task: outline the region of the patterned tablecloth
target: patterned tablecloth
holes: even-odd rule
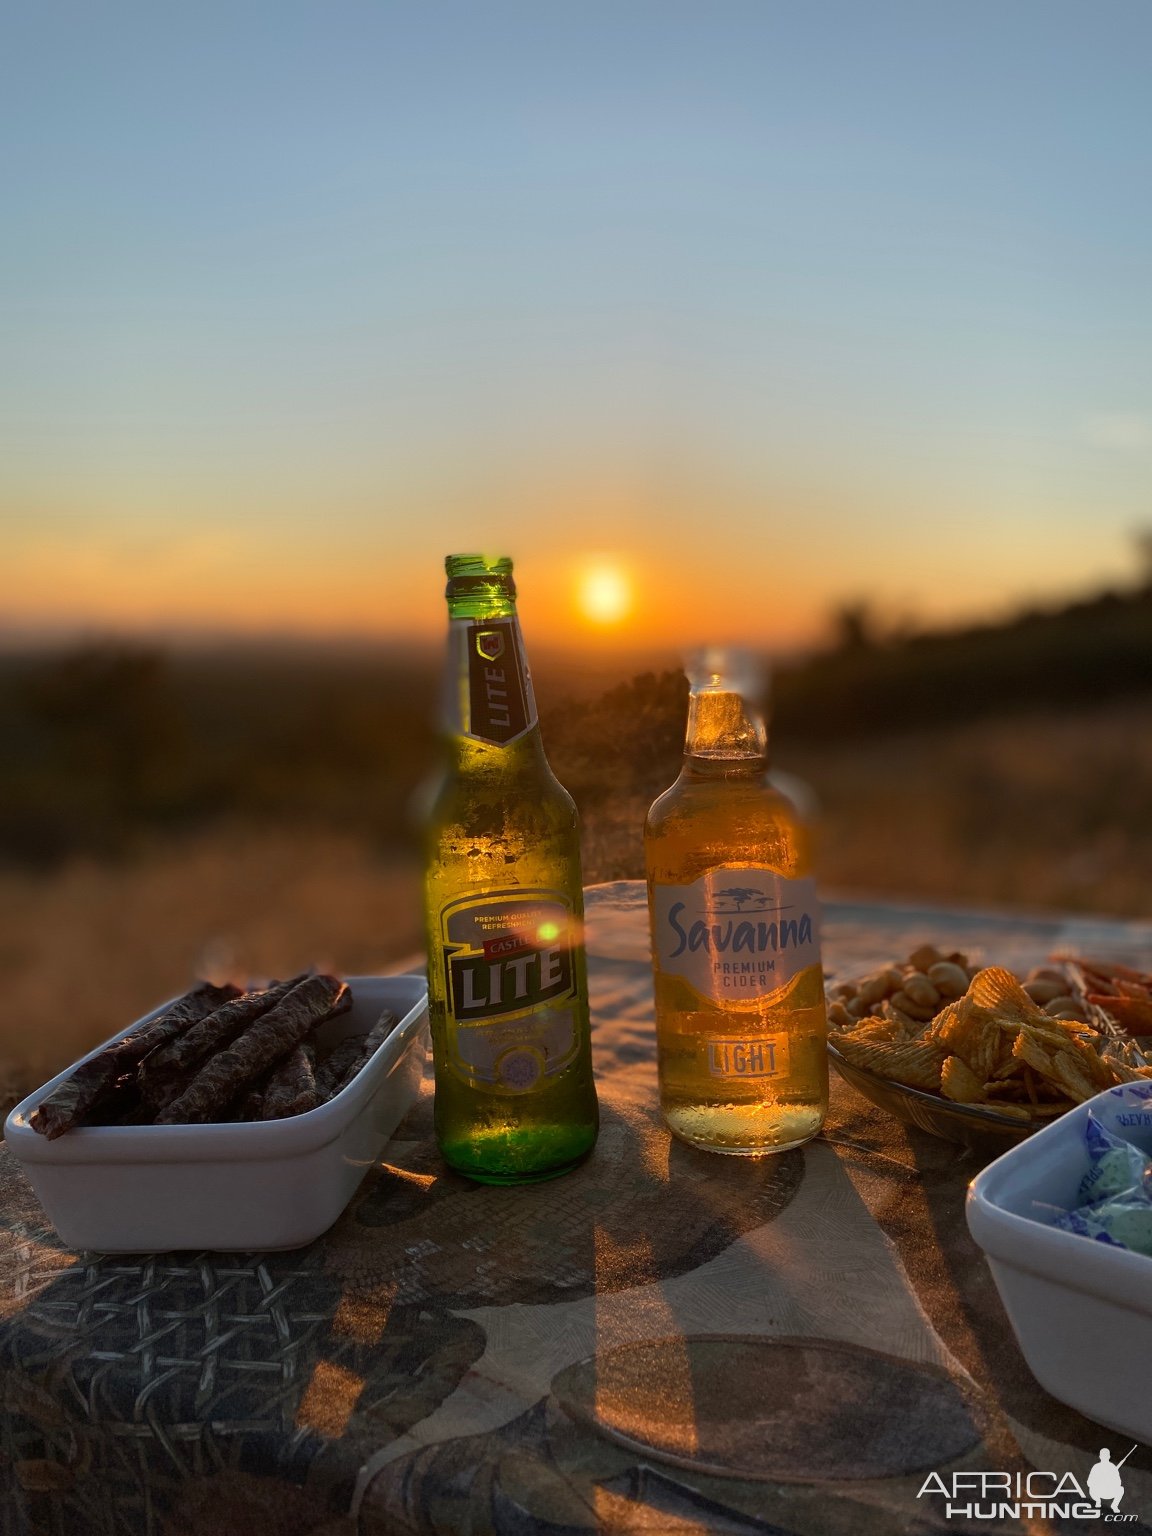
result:
[[[11,1157],[0,1155],[3,1438],[0,1449],[4,1533],[320,1536],[522,1536],[641,1532],[856,1536],[860,1533],[1049,1529],[1041,1521],[945,1524],[941,1499],[917,1496],[928,1470],[1050,1468],[1084,1477],[1110,1435],[1043,1393],[1024,1366],[984,1262],[963,1225],[963,1194],[982,1157],[893,1122],[835,1079],[827,1132],[803,1150],[755,1162],[701,1154],[669,1139],[658,1117],[643,887],[629,882],[589,892],[590,973],[603,1127],[595,1155],[579,1171],[553,1183],[517,1189],[482,1188],[444,1171],[432,1143],[430,1085],[341,1221],[311,1248],[287,1254],[107,1257],[63,1251]],[[828,969],[850,975],[932,939],[1010,964],[1032,964],[1062,943],[1152,964],[1152,928],[833,903],[824,928]],[[1125,1465],[1126,1511],[1152,1521],[1152,1452],[1140,1446]]]

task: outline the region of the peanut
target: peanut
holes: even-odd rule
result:
[[[1038,977],[1024,983],[1024,990],[1033,1001],[1039,1005],[1043,1006],[1066,996],[1066,983],[1063,979],[1055,980],[1045,977]]]
[[[899,979],[893,987],[890,972],[884,971],[866,977],[860,986],[858,994],[861,999],[871,1005],[881,1001],[899,986]]]
[[[916,970],[925,972],[933,965],[937,964],[944,958],[938,949],[933,945],[927,944],[919,947],[908,956],[908,963]]]
[[[928,977],[943,1000],[948,1001],[957,999],[967,991],[969,980],[968,974],[959,963],[951,961],[943,961],[929,968]]]
[[[933,1005],[924,1005],[918,1002],[902,989],[892,997],[891,1002],[893,1006],[912,1018],[921,1022],[927,1022],[933,1018],[936,1010]]]
[[[1079,1006],[1075,998],[1064,993],[1048,999],[1043,1010],[1050,1015],[1054,1014],[1059,1010],[1078,1010]]]
[[[902,991],[922,1008],[931,1008],[934,1013],[940,1002],[940,994],[928,976],[917,970],[904,978]]]

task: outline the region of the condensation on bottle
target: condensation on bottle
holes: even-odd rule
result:
[[[425,827],[425,902],[430,1016],[435,1072],[435,1128],[441,1152],[452,1168],[482,1182],[511,1184],[553,1177],[580,1162],[597,1140],[598,1112],[591,1062],[578,821],[575,805],[553,774],[544,755],[531,680],[518,621],[511,559],[476,555],[448,556],[449,641],[443,700],[443,774],[430,804]]]
[[[692,657],[687,667],[691,688],[684,765],[674,785],[653,803],[645,823],[645,849],[654,979],[661,1108],[671,1132],[700,1149],[755,1157],[799,1146],[820,1131],[827,1109],[826,1014],[820,952],[819,912],[811,862],[811,801],[797,781],[774,783],[767,763],[767,732],[760,702],[764,679],[751,658],[744,652],[712,649]]]

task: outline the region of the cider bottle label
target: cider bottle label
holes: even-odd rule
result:
[[[702,1041],[709,1076],[722,1079],[748,1081],[788,1076],[790,1059],[788,1035],[780,1034],[772,1036],[755,1036],[748,1038],[706,1036]]]
[[[467,630],[469,717],[466,735],[494,745],[505,746],[523,736],[536,724],[537,714],[530,680],[515,619],[469,623]]]
[[[806,968],[820,963],[819,911],[813,878],[789,879],[769,869],[743,866],[717,866],[687,885],[657,884],[652,893],[655,961],[661,973],[684,980],[703,998],[719,1004],[745,1003],[776,993]]]
[[[450,1066],[456,1075],[470,1085],[512,1093],[525,1093],[571,1064],[578,1052],[573,912],[569,899],[560,891],[517,889],[458,900],[443,908],[440,925],[449,1016],[447,1034]]]

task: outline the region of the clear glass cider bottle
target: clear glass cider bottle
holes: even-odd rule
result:
[[[661,1104],[666,1123],[677,1137],[707,1150],[756,1156],[797,1147],[820,1131],[827,1109],[826,1014],[819,946],[819,916],[810,863],[809,830],[791,801],[772,786],[768,772],[766,727],[757,705],[759,682],[755,667],[740,652],[702,652],[688,667],[691,690],[684,764],[676,783],[650,807],[644,832],[653,959]]]
[[[459,554],[446,558],[449,634],[444,701],[445,770],[425,827],[425,898],[430,1015],[435,1067],[435,1126],[441,1152],[452,1168],[482,1182],[511,1184],[550,1178],[577,1164],[595,1144],[599,1112],[592,1075],[578,822],[575,804],[554,776],[545,757],[516,611],[512,564],[508,558]]]

